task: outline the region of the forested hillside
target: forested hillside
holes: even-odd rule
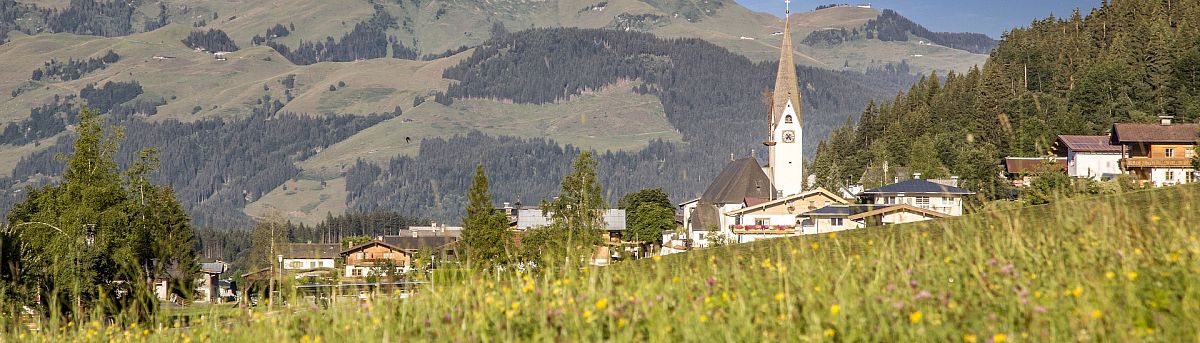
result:
[[[777,66],[775,62],[757,63],[698,39],[663,39],[644,33],[578,29],[536,29],[514,33],[488,42],[465,61],[445,72],[445,77],[461,81],[451,86],[440,101],[468,98],[500,99],[520,103],[546,103],[566,99],[628,78],[644,82],[635,91],[657,96],[665,109],[668,121],[681,133],[686,144],[652,142],[644,151],[601,153],[599,176],[607,188],[609,201],[645,187],[662,187],[679,200],[693,196],[721,169],[731,153],[742,157],[760,149],[765,133],[767,110],[761,95],[773,84]],[[388,209],[404,213],[429,213],[431,218],[458,220],[475,163],[483,161],[492,181],[492,193],[502,198],[538,201],[552,196],[558,187],[555,181],[566,171],[579,149],[549,141],[487,136],[477,133],[450,139],[423,140],[419,156],[394,159],[386,168],[360,162],[348,171],[347,188],[352,210]],[[911,82],[910,75],[880,70],[866,74],[801,67],[798,72],[804,90],[805,138],[813,146],[831,129],[872,99],[887,97],[896,87]]]
[[[832,189],[857,180],[865,166],[904,165],[929,177],[961,175],[967,187],[993,198],[1006,194],[1004,181],[999,180],[999,160],[1005,156],[1036,156],[1047,152],[1056,134],[1102,134],[1115,122],[1151,122],[1160,114],[1174,115],[1179,122],[1195,122],[1200,112],[1200,3],[1118,0],[1107,3],[1086,16],[1077,13],[1069,18],[1048,18],[1008,33],[982,69],[947,75],[944,82],[932,76],[890,102],[866,108],[858,125],[851,124],[834,131],[830,139],[820,144],[813,168],[821,185]]]
[[[830,28],[813,31],[801,41],[807,45],[837,45],[848,41],[862,39],[874,39],[887,42],[907,41],[916,37],[927,40],[931,43],[951,48],[964,50],[974,53],[985,54],[995,48],[997,42],[984,34],[971,33],[933,32],[901,15],[893,10],[883,10],[877,18],[868,21],[863,27],[849,28]]]

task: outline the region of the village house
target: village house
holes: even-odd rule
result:
[[[412,261],[416,252],[412,250],[406,250],[380,240],[374,240],[345,250],[339,254],[345,259],[343,277],[351,279],[365,279],[372,276],[379,277],[394,277],[410,270]]]
[[[950,217],[950,215],[925,208],[921,208],[907,204],[851,204],[847,205],[839,204],[825,207],[802,215],[805,219],[805,225],[804,229],[806,234],[819,234],[867,227],[909,223]]]
[[[541,209],[537,207],[531,206],[517,209],[517,214],[515,222],[512,222],[512,228],[517,231],[525,231],[536,228],[551,225],[553,221],[551,214],[543,213]],[[622,209],[603,209],[602,218],[605,224],[605,231],[602,238],[607,242],[612,243],[621,243],[621,235],[626,229],[626,212]]]
[[[304,243],[300,244],[288,244],[284,248],[280,267],[286,272],[296,274],[296,277],[302,277],[313,272],[326,271],[336,269],[335,260],[339,255],[341,248],[339,244],[323,244]]]
[[[1098,181],[1112,179],[1121,174],[1120,161],[1122,157],[1122,146],[1112,144],[1108,135],[1087,136],[1081,135],[1058,135],[1051,149],[1056,156],[1066,161],[1066,172],[1068,176],[1078,178],[1088,178]]]
[[[723,214],[732,223],[721,230],[732,243],[742,243],[754,241],[760,239],[807,234],[802,219],[802,214],[833,205],[846,205],[848,201],[822,188],[812,190],[774,200],[755,198],[745,198],[741,208]]]
[[[913,179],[864,191],[859,196],[862,203],[884,205],[910,205],[916,208],[929,210],[951,216],[961,216],[963,212],[963,197],[976,193],[957,187],[957,177],[950,180],[928,180],[920,179],[920,174],[914,174]]]
[[[1172,124],[1172,116],[1162,116],[1159,124],[1122,123],[1114,123],[1110,137],[1110,143],[1121,147],[1120,169],[1140,182],[1151,184],[1157,187],[1193,182],[1195,178],[1192,161],[1195,154],[1195,145],[1200,136],[1200,124]]]
[[[1004,170],[1005,177],[1012,183],[1014,187],[1025,187],[1029,186],[1034,178],[1041,174],[1049,172],[1061,172],[1067,170],[1067,159],[1050,156],[1048,157],[1006,157],[1003,162],[1002,166]]]
[[[196,293],[195,302],[206,303],[221,303],[222,290],[220,286],[220,276],[228,270],[229,265],[221,261],[200,264],[200,278],[196,284]]]

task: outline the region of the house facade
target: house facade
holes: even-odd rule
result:
[[[938,183],[930,180],[920,179],[918,175],[912,179],[865,191],[859,195],[862,203],[881,205],[910,205],[916,208],[929,210],[950,216],[961,216],[963,212],[963,197],[975,194],[975,193],[953,185],[949,182]]]
[[[285,248],[280,266],[285,272],[294,273],[319,269],[336,269],[335,260],[341,251],[340,244],[319,244],[305,243],[303,244],[288,244]]]
[[[345,258],[342,276],[346,278],[357,279],[364,279],[371,276],[385,277],[394,276],[404,273],[411,269],[411,263],[415,252],[397,247],[379,240],[375,240],[344,250],[339,254]]]
[[[840,205],[848,204],[848,201],[822,188],[812,190],[774,200],[751,198],[746,198],[741,208],[727,212],[723,215],[729,219],[730,224],[722,228],[725,236],[733,243],[743,243],[763,239],[812,233],[812,228],[806,228],[802,214],[835,204]]]
[[[1195,182],[1195,170],[1191,162],[1195,155],[1196,142],[1200,137],[1200,124],[1173,124],[1171,117],[1163,117],[1159,124],[1116,123],[1113,127],[1109,142],[1122,148],[1120,167],[1124,172],[1140,182],[1158,187]]]
[[[1102,135],[1094,136],[1072,135],[1058,135],[1052,149],[1056,156],[1066,160],[1066,171],[1069,176],[1079,178],[1088,178],[1099,181],[1111,179],[1122,173],[1120,162],[1122,158],[1122,147],[1111,143],[1109,136]]]
[[[1047,157],[1006,157],[1003,162],[1002,166],[1004,170],[1006,178],[1012,183],[1014,187],[1026,187],[1030,185],[1035,177],[1042,173],[1053,172],[1061,172],[1066,170],[1067,166],[1067,159],[1049,156]]]

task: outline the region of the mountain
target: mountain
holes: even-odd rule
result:
[[[465,179],[451,172],[430,176],[412,167],[445,156],[467,156],[487,143],[510,147],[510,151],[561,151],[561,156],[530,160],[528,165],[489,165],[489,172],[563,164],[580,148],[613,151],[606,161],[658,168],[660,176],[621,179],[610,198],[638,187],[664,186],[680,199],[694,192],[728,153],[747,154],[757,138],[758,94],[767,87],[776,50],[779,19],[723,1],[371,1],[326,2],[308,0],[147,2],[95,2],[88,0],[27,3],[2,0],[3,28],[11,29],[0,49],[0,93],[11,97],[0,102],[0,159],[4,204],[20,198],[23,186],[52,182],[58,170],[52,156],[69,144],[73,110],[85,104],[109,112],[108,119],[145,132],[126,131],[131,147],[159,147],[164,161],[159,180],[178,188],[186,206],[202,226],[234,226],[276,209],[292,220],[316,223],[330,212],[390,207],[440,220],[457,218],[454,198],[465,191]],[[917,80],[907,73],[950,67],[963,68],[983,59],[981,54],[915,42],[871,40],[829,47],[801,46],[797,51],[805,83],[809,147],[872,99],[881,99]],[[513,96],[546,90],[492,78],[500,66],[489,60],[489,47],[554,42],[596,48],[597,33],[622,42],[643,42],[660,52],[622,51],[607,58],[640,60],[632,74],[610,75],[608,70],[578,69],[575,81],[595,82],[552,98],[528,99]],[[881,14],[869,8],[831,8],[795,16],[797,37],[827,26],[862,27]],[[510,172],[509,184],[539,184],[496,192],[501,197],[535,199],[551,195],[559,174],[549,172],[526,175]],[[417,178],[429,201],[407,202],[378,191],[405,177]],[[213,138],[254,145],[246,136],[269,142],[255,149],[232,151]],[[722,63],[671,63],[684,57],[719,56]],[[608,31],[560,31],[528,28],[561,26],[615,29]],[[477,160],[442,160],[445,169],[469,169]],[[473,94],[456,87],[482,84],[499,93]],[[516,61],[534,61],[547,56],[514,54]],[[702,66],[726,73],[711,75],[693,69]],[[735,138],[705,139],[716,132]],[[630,172],[612,169],[609,177]],[[921,51],[927,59],[907,57]],[[723,125],[733,119],[745,124]]]

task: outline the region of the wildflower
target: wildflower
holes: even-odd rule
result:
[[[627,325],[628,324],[628,320],[624,318],[620,318],[619,320],[618,318],[617,325],[619,327],[623,327]]]
[[[1105,273],[1105,277],[1108,279],[1112,279],[1115,278],[1115,273],[1111,271],[1109,271]]]
[[[1006,342],[1007,338],[1008,337],[1004,334],[1002,333],[998,333],[993,336],[993,342],[998,343],[1002,343]]]
[[[1081,296],[1083,292],[1083,288],[1080,286],[1076,286],[1074,289],[1070,290],[1070,295],[1077,298]]]
[[[910,312],[909,318],[910,322],[914,324],[919,323],[923,317],[923,313],[920,311],[916,311],[911,313]]]
[[[811,248],[815,251],[819,249],[819,244],[815,242],[814,242],[810,244]]]
[[[772,265],[770,259],[763,259],[761,266],[765,269],[769,270],[772,269]]]
[[[976,343],[977,341],[977,337],[974,335],[968,334],[963,336],[963,340],[968,343]]]
[[[674,276],[673,278],[672,276],[672,283],[674,283],[676,284],[680,282],[680,278],[678,276]]]
[[[831,232],[828,237],[832,240],[837,238],[837,233],[835,232]]]
[[[703,323],[708,321],[708,316],[706,315],[702,315],[699,317],[699,321]]]
[[[659,262],[662,258],[662,256],[660,255],[655,255],[650,258],[655,262]]]
[[[1091,317],[1094,319],[1098,319],[1102,317],[1102,313],[1101,311],[1097,309],[1098,310],[1093,310],[1091,313]]]
[[[840,313],[840,305],[836,304],[835,304],[830,307],[830,311],[831,315],[836,316]]]
[[[1179,262],[1181,258],[1181,257],[1179,254],[1175,253],[1170,253],[1168,256],[1168,260],[1172,262]]]
[[[784,299],[785,295],[783,292],[779,292],[775,294],[775,300],[777,301],[781,301]]]
[[[827,337],[834,337],[836,334],[835,330],[834,330],[831,328],[826,328],[824,331],[824,336]]]
[[[1126,273],[1126,277],[1129,281],[1133,281],[1137,278],[1138,274],[1135,272],[1133,271],[1131,271]]]
[[[1152,215],[1150,219],[1151,219],[1152,222],[1157,223],[1163,219],[1158,215]]]
[[[607,306],[609,301],[605,298],[601,298],[603,299],[600,299],[595,302],[595,306],[597,310],[604,310]]]
[[[590,322],[593,314],[593,312],[589,310],[584,310],[583,315],[583,316],[585,320]]]

